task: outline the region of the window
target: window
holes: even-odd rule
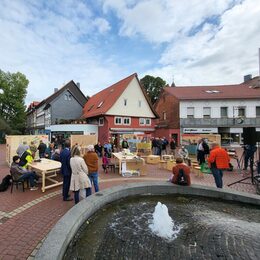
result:
[[[64,100],[71,100],[72,98],[71,94],[65,94],[64,96]]]
[[[95,106],[93,105],[92,104],[88,110],[89,111]]]
[[[211,116],[211,108],[209,107],[204,107],[203,110],[203,118],[210,118]]]
[[[122,118],[120,117],[115,117],[114,123],[116,124],[114,125],[121,125],[122,123]]]
[[[140,108],[142,103],[140,99],[138,102],[138,105]]]
[[[228,117],[228,107],[221,107],[221,117]]]
[[[149,118],[139,118],[139,125],[151,125],[151,119]]]
[[[260,107],[257,106],[256,109],[256,117],[260,117]]]
[[[125,117],[124,119],[123,117],[123,124],[126,125],[130,125],[131,123],[131,119],[129,117]]]
[[[238,110],[238,116],[241,117],[245,117],[245,108],[243,107],[239,107]]]
[[[166,120],[166,112],[163,112],[163,120]]]
[[[128,105],[127,104],[127,99],[124,99],[124,106]]]
[[[146,126],[147,125],[151,125],[151,119],[150,118],[146,118],[145,121]]]
[[[187,107],[187,118],[194,118],[194,107]]]
[[[104,119],[105,118],[101,117],[99,119],[99,126],[103,126],[104,124]]]
[[[144,125],[145,123],[145,119],[143,118],[139,118],[139,125]]]

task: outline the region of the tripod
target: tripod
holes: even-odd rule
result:
[[[238,183],[250,184],[254,184],[254,155],[256,151],[252,150],[254,149],[253,146],[254,148],[253,144],[252,147],[250,144],[249,148],[250,147],[248,151],[246,151],[250,154],[246,156],[249,157],[246,159],[249,159],[249,165],[251,176],[243,178],[243,179],[237,181],[227,185],[228,187]],[[241,169],[241,166],[245,168],[246,153],[244,149],[242,156],[241,154],[241,158],[237,161],[239,169]],[[246,182],[242,182],[244,181],[251,178],[251,183]]]

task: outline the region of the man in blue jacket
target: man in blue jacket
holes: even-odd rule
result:
[[[70,198],[69,192],[71,176],[70,157],[71,159],[70,146],[70,141],[68,140],[66,140],[64,146],[64,148],[60,155],[61,167],[61,173],[63,176],[63,193],[62,191],[63,197],[63,201],[71,201],[74,199]]]

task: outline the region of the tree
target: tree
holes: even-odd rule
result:
[[[151,100],[152,104],[154,104],[158,98],[161,91],[166,85],[166,81],[159,77],[155,77],[148,75],[147,75],[141,79],[140,82],[145,89],[147,93]]]
[[[4,122],[11,128],[12,132],[21,133],[25,130],[26,120],[26,112],[25,99],[29,82],[23,74],[19,72],[13,73],[8,72],[6,73],[0,70],[0,88],[2,91],[0,94],[0,114]]]

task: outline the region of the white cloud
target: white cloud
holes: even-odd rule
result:
[[[88,38],[94,34],[104,33],[109,29],[109,25],[103,18],[95,18],[88,7],[79,1],[51,1],[47,3],[48,7],[43,7],[45,1],[31,1],[31,5],[25,1],[4,1],[0,13],[0,29],[1,33],[0,50],[0,62],[2,70],[13,72],[19,71],[25,74],[30,81],[26,103],[36,100],[41,100],[52,94],[54,88],[60,87],[72,79],[76,81],[81,81],[81,90],[87,95],[91,95],[95,93],[103,87],[114,78],[112,70],[116,71],[120,74],[121,68],[108,59],[104,59]]]
[[[104,0],[103,8],[106,13],[109,10],[114,10],[119,18],[123,21],[120,30],[121,35],[130,37],[140,35],[144,37],[145,39],[154,43],[170,42],[180,36],[188,33],[193,27],[197,26],[207,18],[213,15],[218,15],[228,8],[233,1],[231,0],[204,0],[203,3],[199,0],[151,0],[136,1],[134,6],[133,3],[129,5],[128,1],[110,0]]]
[[[106,22],[108,21],[102,18],[96,18],[93,22],[93,24],[97,27],[98,31],[102,34],[110,30],[111,28],[108,22]]]
[[[161,54],[161,58],[158,64],[141,74],[150,74],[163,77],[171,84],[173,76],[177,85],[188,85],[219,84],[238,83],[242,81],[245,74],[252,73],[253,76],[258,74],[258,49],[260,46],[260,5],[253,0],[246,0],[242,1],[238,0],[207,0],[203,1],[197,0],[148,0],[138,1],[133,5],[129,6],[127,1],[104,0],[104,11],[114,10],[117,15],[122,22],[119,32],[122,36],[135,37],[141,36],[149,42],[156,45],[163,43],[165,47]]]

